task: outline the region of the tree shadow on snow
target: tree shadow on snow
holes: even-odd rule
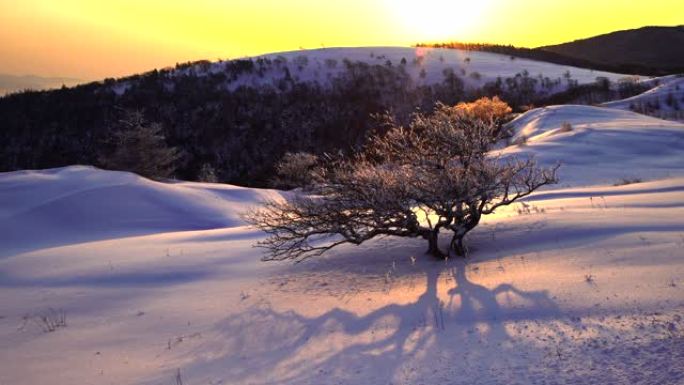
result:
[[[220,374],[225,383],[276,384],[409,383],[431,379],[452,382],[460,378],[490,378],[496,382],[505,380],[507,370],[530,370],[502,357],[519,355],[505,323],[512,321],[537,321],[548,318],[561,318],[559,308],[545,291],[523,291],[509,283],[490,288],[469,280],[466,261],[458,260],[447,263],[420,260],[416,265],[412,279],[418,280],[415,294],[400,298],[404,289],[387,292],[389,303],[381,306],[367,306],[368,314],[336,307],[316,316],[307,316],[295,309],[280,311],[266,301],[256,303],[219,323],[216,329],[216,337],[183,355],[199,358],[183,367],[187,377],[199,383],[218,380],[206,373]],[[302,310],[316,307],[315,295],[306,289],[309,284],[318,287],[323,268],[314,269],[314,273],[297,283],[303,303],[297,306]],[[371,267],[360,280],[376,277],[383,271]],[[329,283],[325,287],[340,285],[349,286],[350,280]],[[365,291],[359,291],[356,300],[363,300]],[[544,355],[542,351],[531,350],[525,353]]]

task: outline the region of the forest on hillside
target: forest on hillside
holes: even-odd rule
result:
[[[569,77],[552,79],[523,72],[510,77],[493,80],[476,89],[467,88],[461,74],[445,69],[441,82],[419,85],[406,71],[406,63],[369,64],[364,62],[344,60],[339,63],[328,61],[326,65],[342,68],[325,83],[298,80],[295,68],[307,65],[304,59],[286,63],[281,59],[258,58],[223,62],[219,71],[210,71],[212,64],[207,61],[183,64],[134,76],[50,91],[28,91],[0,97],[0,171],[49,168],[77,164],[85,164],[117,169],[109,159],[123,143],[116,143],[123,137],[136,138],[120,134],[128,128],[121,122],[132,112],[139,113],[143,125],[156,127],[157,144],[174,149],[171,176],[185,180],[205,180],[257,187],[271,186],[275,166],[286,152],[307,152],[316,154],[344,152],[363,145],[370,133],[384,130],[374,117],[387,111],[400,122],[407,122],[416,110],[431,111],[437,103],[452,105],[486,96],[498,96],[518,111],[547,103],[594,102],[633,95],[643,90],[637,83],[628,80],[616,86],[606,79],[597,79],[596,84],[580,85]],[[246,75],[263,77],[274,72],[278,73],[266,84],[254,85],[244,84],[234,88],[224,86]],[[560,84],[565,91],[558,93]]]

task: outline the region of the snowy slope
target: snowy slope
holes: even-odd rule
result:
[[[587,106],[564,105],[535,109],[523,114],[510,123],[515,135],[511,141],[518,144],[506,148],[502,153],[523,156],[533,156],[546,165],[561,163],[560,176],[562,186],[569,186],[619,183],[624,179],[650,180],[684,175],[684,124],[662,120],[623,110]]]
[[[0,384],[172,384],[219,384],[684,384],[684,179],[682,125],[614,109],[577,106],[559,106],[530,111],[513,122],[517,138],[527,137],[527,144],[502,150],[505,154],[534,155],[544,164],[562,161],[561,183],[487,217],[470,237],[471,258],[436,262],[424,256],[424,243],[411,239],[383,239],[358,247],[338,248],[327,257],[298,264],[259,262],[260,252],[251,245],[263,235],[241,223],[238,214],[265,197],[279,197],[280,193],[210,184],[153,182],[130,174],[81,167],[0,174]],[[43,332],[39,319],[52,308],[65,310],[68,325],[50,333]],[[613,187],[621,177],[641,177],[645,182]],[[572,125],[571,131],[558,132],[564,121]]]
[[[323,67],[326,59],[359,61],[374,64],[386,64],[388,60],[394,66],[400,65],[402,59],[406,59],[407,63],[406,67],[408,72],[414,80],[420,80],[420,72],[424,69],[426,73],[425,83],[438,82],[443,81],[443,71],[448,68],[454,69],[456,74],[461,75],[465,71],[465,81],[472,86],[479,86],[498,77],[507,78],[526,71],[533,77],[541,75],[554,79],[563,77],[566,72],[570,72],[571,78],[582,83],[591,83],[599,76],[605,76],[613,80],[618,80],[626,75],[590,70],[525,59],[519,59],[511,60],[509,56],[492,53],[451,49],[394,47],[364,47],[362,48],[336,48],[289,52],[281,54],[273,54],[265,56],[271,58],[282,56],[292,60],[303,55],[311,57],[312,67]],[[312,72],[309,70],[303,74],[303,79],[312,79]],[[475,80],[472,75],[475,71],[481,75],[481,80]]]
[[[265,66],[263,73],[246,73],[231,81],[226,85],[230,90],[242,86],[272,85],[275,79],[282,79],[284,68],[288,69],[294,79],[303,82],[316,82],[324,85],[345,69],[344,61],[369,63],[397,68],[402,67],[416,84],[428,84],[441,83],[444,79],[444,70],[450,70],[465,81],[466,87],[478,88],[498,77],[504,78],[513,77],[526,71],[533,78],[547,78],[560,81],[557,91],[564,90],[568,83],[564,77],[567,71],[571,78],[580,84],[591,83],[599,76],[606,77],[615,82],[626,75],[590,70],[519,58],[513,60],[508,56],[493,53],[450,49],[397,47],[362,47],[358,48],[328,48],[287,52],[270,54],[247,59],[255,60],[267,59],[278,63]],[[226,61],[219,61],[207,66],[197,65],[188,68],[177,70],[176,74],[192,74],[198,76],[225,71]],[[118,92],[126,91],[119,86]],[[401,66],[402,58],[407,62]]]
[[[605,103],[601,106],[625,110],[630,110],[647,114],[665,119],[684,121],[684,77],[674,75],[655,79],[658,84],[654,84],[653,88],[641,94],[625,99]]]
[[[491,217],[472,235],[472,259],[436,262],[423,257],[423,245],[413,240],[381,240],[361,247],[336,250],[330,257],[298,265],[261,263],[251,244],[261,235],[243,227],[186,231],[159,231],[154,234],[80,243],[65,242],[60,246],[7,255],[0,262],[0,382],[9,384],[72,383],[156,384],[175,383],[178,369],[184,384],[458,383],[677,384],[684,380],[684,198],[684,178],[624,186],[546,191],[530,198],[524,206],[513,207]],[[84,189],[93,182],[120,179],[122,175],[93,169],[67,168],[59,171],[0,174],[0,191],[8,198],[17,184],[7,182],[18,178],[42,192],[26,195],[24,204],[46,203],[81,184]],[[35,320],[50,308],[65,309],[68,326],[46,334]],[[185,184],[177,193],[192,202],[198,191],[234,189],[224,186]],[[251,201],[257,194],[216,205],[216,218]],[[62,228],[82,231],[75,218],[63,218]],[[115,190],[99,189],[100,200],[118,200]],[[128,184],[145,189],[151,182],[134,178]],[[155,210],[138,208],[134,216],[152,217]],[[2,199],[3,214],[15,210]],[[38,240],[44,235],[34,232],[24,235]],[[83,207],[77,201],[69,202],[71,210]],[[70,183],[54,183],[55,176]]]
[[[0,244],[6,245],[0,251],[0,258],[20,250],[27,250],[68,243],[172,231],[202,230],[242,226],[239,213],[258,200],[276,194],[271,192],[224,185],[205,185],[194,183],[158,183],[126,172],[105,172],[89,167],[76,166],[42,171],[28,171],[0,174],[0,199],[3,203],[0,209]]]

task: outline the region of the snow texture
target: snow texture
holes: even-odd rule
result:
[[[416,85],[426,85],[444,82],[444,71],[449,70],[461,78],[468,89],[477,89],[499,77],[503,79],[527,72],[530,77],[540,79],[546,78],[560,82],[555,91],[564,91],[568,85],[566,76],[580,84],[594,83],[597,77],[606,77],[614,83],[628,75],[604,72],[519,58],[513,59],[509,56],[493,53],[452,49],[397,47],[360,47],[358,48],[328,48],[294,51],[264,55],[243,59],[254,61],[259,69],[259,59],[268,60],[271,64],[263,64],[263,71],[241,73],[234,79],[230,79],[226,85],[226,89],[233,90],[242,86],[252,87],[272,86],[275,80],[283,78],[286,69],[295,81],[316,83],[326,86],[334,78],[345,70],[345,60],[354,63],[359,62],[372,65],[391,66],[395,68],[403,68]],[[198,64],[172,71],[171,76],[185,75],[204,76],[223,72],[232,61],[220,61],[211,63]],[[119,95],[127,90],[126,83],[118,83],[113,90]]]
[[[212,184],[153,182],[132,174],[81,167],[0,173],[0,384],[172,384],[258,384],[683,384],[684,380],[684,125],[615,109],[580,106],[556,106],[527,112],[512,123],[516,140],[527,140],[501,150],[503,155],[536,156],[542,164],[561,162],[561,185],[535,193],[522,202],[486,217],[470,238],[471,258],[438,262],[424,256],[424,244],[418,240],[386,238],[356,247],[343,247],[322,258],[298,264],[259,262],[260,251],[251,246],[264,235],[244,226],[239,214],[265,198],[280,198],[279,192]],[[67,324],[45,333],[40,316],[54,316],[63,310]]]
[[[541,164],[550,165],[558,163],[562,165],[559,174],[562,186],[570,186],[617,183],[623,179],[637,179],[646,180],[666,178],[682,174],[684,154],[684,124],[658,119],[632,112],[608,108],[574,105],[563,105],[536,109],[523,114],[509,124],[515,133],[511,143],[518,143],[504,149],[501,153],[519,156],[534,156]]]
[[[643,93],[629,98],[605,103],[601,105],[605,107],[649,113],[647,114],[666,119],[684,121],[684,77],[672,75],[659,78],[651,79],[650,82],[658,81],[654,87]]]

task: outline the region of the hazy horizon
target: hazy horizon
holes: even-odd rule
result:
[[[80,0],[67,0],[57,3],[44,0],[28,0],[21,3],[0,0],[0,73],[11,75],[31,75],[45,77],[64,77],[91,80],[129,75],[186,61],[228,59],[303,48],[377,46],[406,46],[421,42],[462,41],[496,43],[530,47],[561,43],[615,31],[653,25],[668,26],[681,24],[682,4],[671,0],[655,0],[651,2],[630,2],[626,7],[624,1],[556,1],[523,0],[513,3],[500,0],[484,0],[476,2],[435,0],[421,2],[420,8],[409,1],[374,0],[370,1],[354,0],[334,4],[303,0],[287,3],[271,0],[221,2],[214,0],[201,0],[191,4],[176,0],[121,1],[109,3]]]

